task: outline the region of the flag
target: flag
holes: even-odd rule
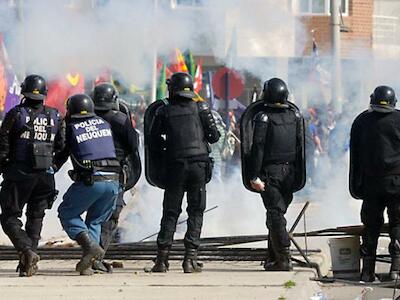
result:
[[[6,78],[8,86],[7,87],[7,92],[5,101],[4,112],[7,112],[17,105],[21,102],[20,95],[21,90],[20,83],[20,82],[17,77],[12,68],[8,68],[6,72]]]
[[[5,48],[2,34],[0,34],[0,111],[3,112],[5,107],[5,103],[7,94],[7,83],[6,72],[7,56]]]
[[[46,105],[58,109],[61,114],[65,114],[66,107],[66,100],[72,95],[80,93],[84,93],[84,79],[82,74],[78,73],[69,73],[64,76],[53,80],[48,83],[48,93],[47,97],[45,101]]]
[[[164,63],[163,63],[160,69],[157,86],[156,95],[156,100],[165,98],[167,93],[166,76],[166,67]]]
[[[112,82],[112,73],[110,69],[108,68],[104,68],[97,76],[95,79],[94,84],[95,86],[101,83],[108,83]]]
[[[12,108],[20,103],[20,83],[8,59],[8,55],[5,47],[2,35],[0,33],[0,96],[0,111],[7,112]]]
[[[189,50],[188,50],[184,52],[185,63],[188,69],[188,73],[193,77],[191,78],[195,78],[196,68],[195,62],[191,51]]]
[[[184,72],[188,73],[188,69],[185,63],[184,57],[183,56],[181,52],[178,48],[176,48],[169,67],[170,69],[173,73],[180,72]]]
[[[5,67],[3,63],[4,62],[0,62],[0,111],[4,111],[5,106],[5,102],[7,93],[7,82],[5,72]]]
[[[311,55],[312,59],[310,76],[311,80],[315,81],[323,85],[329,85],[330,81],[330,75],[328,71],[327,71],[321,66],[319,57],[318,48],[315,37],[313,31],[312,44],[312,53]]]
[[[194,90],[197,93],[199,93],[202,88],[203,82],[202,83],[203,78],[202,69],[202,65],[200,64],[198,64],[196,70],[194,78],[194,84],[193,82]]]

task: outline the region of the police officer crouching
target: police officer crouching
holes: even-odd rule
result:
[[[197,261],[197,250],[199,246],[204,211],[206,206],[206,194],[205,185],[211,178],[212,168],[209,156],[210,148],[208,144],[217,142],[220,136],[209,108],[206,103],[201,102],[197,103],[192,100],[195,96],[193,89],[193,84],[191,76],[185,73],[175,73],[167,82],[169,93],[168,101],[156,101],[148,107],[145,116],[146,175],[149,183],[164,189],[163,212],[160,231],[157,238],[158,254],[152,272],[166,272],[168,268],[168,256],[172,244],[178,218],[181,212],[182,200],[185,192],[187,193],[188,211],[187,231],[184,239],[185,255],[182,266],[185,273],[200,272],[202,267]]]
[[[396,99],[394,90],[387,86],[378,86],[370,96],[370,108],[357,116],[352,125],[350,141],[350,179],[349,186],[351,195],[355,198],[363,200],[361,211],[361,220],[364,225],[360,250],[363,263],[361,277],[361,281],[370,282],[375,281],[375,270],[376,252],[381,228],[384,222],[383,213],[386,207],[389,220],[389,234],[390,238],[389,251],[391,259],[390,277],[395,280],[400,268],[400,146],[400,111],[395,109]]]
[[[44,100],[47,94],[47,88],[44,78],[38,75],[28,75],[21,85],[21,93],[24,97],[22,102],[7,113],[0,128],[0,167],[4,177],[0,194],[0,204],[2,212],[0,217],[2,228],[12,242],[14,246],[19,253],[20,259],[18,267],[20,276],[32,276],[38,271],[37,264],[40,258],[36,253],[46,209],[51,208],[57,194],[55,187],[53,166],[53,154],[63,148],[63,138],[60,131],[61,120],[57,110],[43,105]],[[21,215],[25,205],[27,204],[25,230],[22,229]]]
[[[114,237],[117,229],[119,216],[125,204],[123,197],[125,191],[130,189],[135,185],[139,178],[141,173],[141,164],[138,150],[139,142],[139,137],[132,125],[129,110],[125,113],[121,112],[117,92],[113,85],[109,83],[103,83],[95,86],[93,93],[93,99],[95,107],[95,113],[110,124],[117,158],[121,166],[122,170],[120,181],[121,188],[117,198],[116,207],[109,220],[102,224],[100,244],[106,252]],[[104,261],[96,261],[93,265],[93,269],[105,272],[112,272],[112,266],[108,263]]]
[[[74,182],[63,196],[63,200],[58,209],[60,221],[63,228],[71,239],[76,240],[83,250],[82,258],[76,266],[76,270],[82,275],[93,275],[92,264],[94,260],[104,257],[104,250],[99,246],[100,241],[101,225],[111,216],[119,190],[119,179],[120,165],[117,159],[110,125],[103,119],[95,115],[93,101],[87,94],[77,94],[67,99],[67,113],[65,121],[66,148],[55,157],[55,164],[59,169],[70,156],[74,169],[69,171],[70,177]],[[81,215],[86,211],[86,220],[82,220]]]
[[[242,177],[245,187],[251,191],[260,193],[267,211],[266,215],[267,219],[266,224],[269,232],[268,239],[268,256],[263,268],[267,271],[289,271],[293,269],[290,258],[290,241],[286,226],[285,213],[293,198],[293,192],[297,191],[305,186],[304,129],[304,121],[297,107],[287,100],[289,93],[285,82],[278,78],[273,78],[265,82],[263,92],[263,97],[261,101],[257,101],[251,104],[242,115],[241,124]]]

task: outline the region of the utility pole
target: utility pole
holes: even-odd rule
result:
[[[22,79],[26,75],[25,56],[25,34],[24,13],[24,9],[23,11],[24,1],[22,0],[17,0],[16,2],[17,16],[19,22],[18,23],[19,34],[18,45],[19,43],[18,50],[19,64],[18,68],[16,71],[18,77]]]
[[[330,0],[331,24],[331,44],[332,66],[331,93],[331,99],[335,112],[340,113],[342,108],[341,107],[341,57],[341,51],[340,28],[341,24],[340,11],[341,0]]]
[[[152,75],[151,86],[150,101],[151,103],[157,100],[156,98],[157,88],[157,45],[154,45],[154,47],[152,55]],[[154,0],[154,21],[153,28],[156,29],[158,20],[157,16],[158,8],[158,0]]]

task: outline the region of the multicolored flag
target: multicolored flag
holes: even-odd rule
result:
[[[4,112],[7,112],[17,105],[21,102],[20,93],[21,91],[20,82],[17,77],[12,68],[8,68],[6,71],[6,80],[8,85],[7,88],[7,93],[5,101]]]
[[[162,63],[159,74],[158,78],[156,94],[156,98],[157,100],[165,98],[167,93],[166,76],[166,67],[164,63]]]
[[[195,61],[193,57],[192,52],[189,50],[188,50],[184,52],[185,63],[188,69],[188,73],[192,76],[193,79],[195,76],[196,70],[196,66]]]
[[[184,72],[188,73],[188,69],[185,63],[185,60],[181,52],[178,48],[176,48],[173,56],[172,57],[171,62],[169,68],[173,73],[180,72]]]
[[[322,84],[323,85],[329,85],[330,81],[330,74],[321,66],[320,61],[318,50],[318,48],[314,34],[316,32],[312,31],[312,55],[311,53],[312,60],[312,64],[311,68],[310,79],[317,82]]]
[[[10,63],[5,45],[3,39],[3,37],[0,33],[0,111],[5,113],[20,103],[20,82],[17,77]]]
[[[196,71],[195,73],[193,85],[194,85],[194,91],[197,93],[199,93],[202,88],[203,84],[202,64],[201,63],[197,65]]]

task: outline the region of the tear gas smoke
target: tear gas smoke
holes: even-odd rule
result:
[[[300,91],[308,93],[315,89],[315,85],[309,83],[304,70],[308,63],[290,64],[290,70],[280,66],[288,64],[285,58],[295,56],[296,50],[305,48],[306,34],[304,28],[293,13],[286,6],[286,1],[276,0],[223,0],[209,1],[209,6],[190,12],[186,9],[171,10],[170,1],[126,0],[110,1],[105,5],[95,9],[65,9],[65,1],[25,0],[24,5],[24,16],[22,24],[16,15],[11,15],[4,1],[0,6],[0,31],[7,32],[7,42],[10,57],[13,63],[23,69],[49,77],[70,71],[77,70],[92,78],[105,66],[110,66],[121,74],[123,78],[140,86],[149,86],[152,76],[152,66],[155,52],[159,56],[167,56],[175,47],[190,49],[196,54],[212,54],[221,62],[257,77],[261,81],[277,76],[289,80],[289,87],[296,96]],[[203,235],[254,234],[265,233],[265,211],[259,195],[247,191],[242,185],[239,168],[229,181],[222,184],[212,183],[207,187],[208,207],[219,205],[217,209],[205,215]],[[358,202],[350,198],[347,185],[347,154],[340,151],[338,160],[323,167],[318,179],[323,185],[298,195],[299,199],[309,198],[317,204],[308,214],[310,227],[315,228],[353,224],[359,222]],[[347,137],[353,117],[367,106],[369,94],[377,84],[394,84],[400,64],[373,60],[366,49],[365,53],[352,53],[358,59],[345,62],[342,68],[344,85],[343,93],[345,102],[343,120],[342,138]],[[122,224],[126,228],[125,241],[136,241],[158,230],[162,205],[162,191],[149,186],[142,175],[132,209],[125,210]],[[42,235],[44,239],[61,233],[56,211],[64,192],[70,183],[66,173],[67,165],[56,176],[60,195],[51,212],[47,214]],[[298,212],[296,208],[289,208],[288,225]],[[330,61],[324,60],[320,63],[330,72]],[[307,99],[315,103],[323,102],[322,98]],[[126,200],[132,197],[127,193]]]

